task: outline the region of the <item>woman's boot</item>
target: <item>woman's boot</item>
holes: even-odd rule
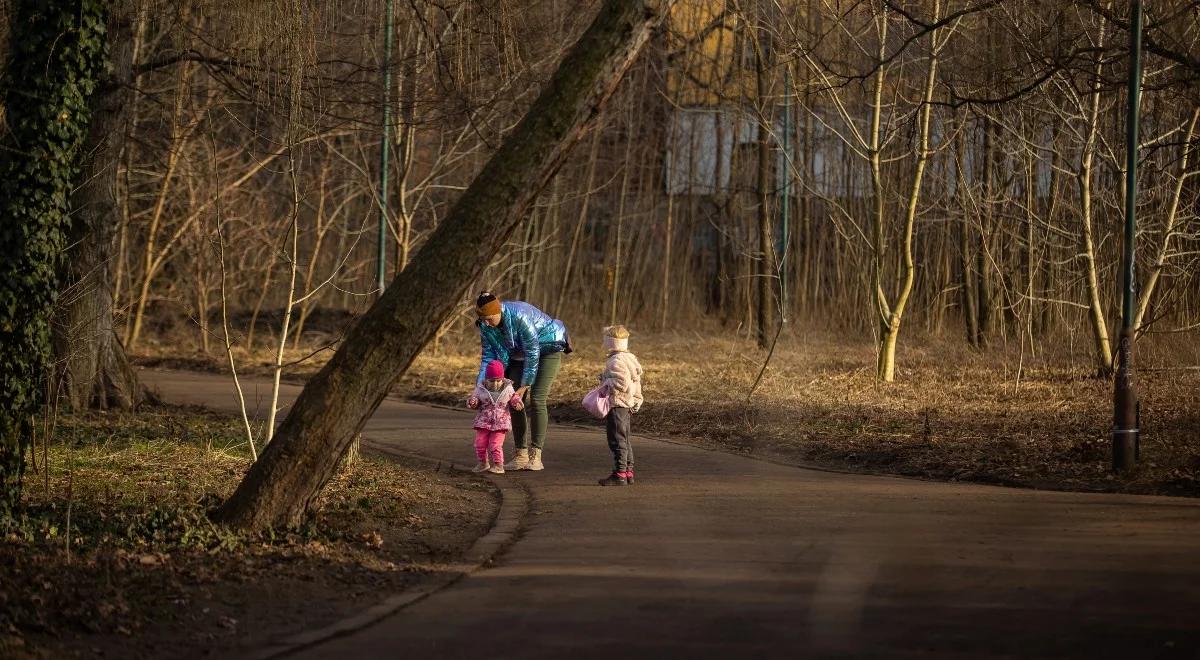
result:
[[[529,450],[524,448],[518,448],[513,459],[504,466],[507,471],[523,470],[528,469],[530,462]]]
[[[542,449],[533,448],[530,453],[528,464],[524,469],[538,471],[543,470],[544,466],[542,460]]]

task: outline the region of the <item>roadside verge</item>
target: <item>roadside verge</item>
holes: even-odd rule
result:
[[[319,628],[292,635],[255,650],[248,656],[260,660],[283,657],[334,638],[346,635],[371,625],[454,584],[460,580],[492,563],[494,559],[518,538],[528,506],[528,493],[518,482],[487,476],[498,490],[501,499],[496,516],[489,531],[475,541],[458,562],[447,565],[446,570],[399,593],[390,596],[356,614]],[[461,470],[468,468],[419,454],[395,449],[365,434],[362,443],[364,448],[381,454],[396,456],[427,463],[435,470],[445,467]]]

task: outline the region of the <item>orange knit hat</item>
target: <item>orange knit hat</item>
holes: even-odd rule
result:
[[[501,301],[494,295],[487,291],[482,291],[478,297],[476,303],[476,312],[479,317],[484,317],[496,315],[502,313]]]

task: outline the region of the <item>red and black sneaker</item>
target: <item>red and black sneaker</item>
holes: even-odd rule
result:
[[[634,485],[634,473],[632,469],[624,473],[624,477],[628,485]]]

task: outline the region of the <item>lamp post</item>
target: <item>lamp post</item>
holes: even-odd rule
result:
[[[389,195],[388,178],[391,126],[391,105],[390,101],[391,79],[390,61],[393,36],[393,0],[385,0],[384,51],[382,66],[383,87],[382,132],[380,147],[379,201],[380,207],[378,226],[377,247],[376,294],[381,296],[386,285],[386,245],[389,204]]]
[[[1115,472],[1128,472],[1136,466],[1139,444],[1139,407],[1133,377],[1132,358],[1135,330],[1133,326],[1134,312],[1135,267],[1134,246],[1136,235],[1136,176],[1138,153],[1138,133],[1141,74],[1142,6],[1140,0],[1131,0],[1127,119],[1126,146],[1125,218],[1122,271],[1122,322],[1117,357],[1117,367],[1114,386],[1114,422],[1112,432],[1112,467]]]

